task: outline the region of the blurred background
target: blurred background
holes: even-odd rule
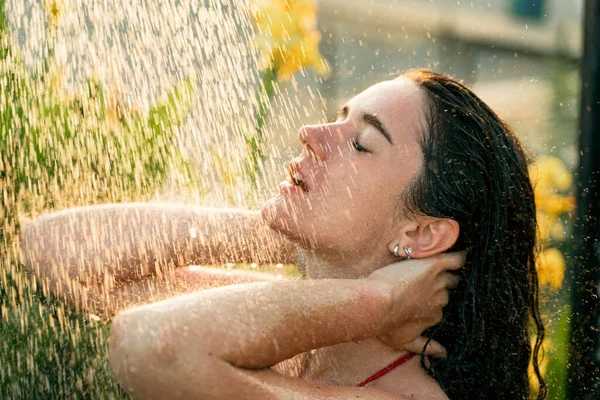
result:
[[[322,34],[321,50],[331,66],[330,77],[315,81],[314,77],[298,78],[298,87],[309,86],[312,90],[299,91],[297,104],[314,104],[314,115],[333,113],[350,97],[376,82],[394,77],[409,68],[427,68],[452,75],[469,86],[507,120],[532,149],[538,152],[551,153],[573,164],[577,155],[575,136],[579,80],[577,74],[582,44],[582,1],[543,0],[539,1],[518,0],[470,1],[440,0],[404,1],[400,0],[376,1],[345,1],[323,0],[319,2],[319,29]],[[312,101],[311,93],[319,93],[318,101]]]
[[[543,317],[549,332],[542,369],[550,388],[550,399],[564,399],[569,312],[566,267],[570,255],[573,200],[572,174],[578,162],[577,123],[579,108],[583,0],[288,0],[168,0],[162,1],[2,0],[0,18],[0,97],[4,161],[15,168],[4,177],[11,202],[5,199],[3,240],[2,335],[0,387],[8,398],[124,397],[111,377],[106,360],[106,339],[109,325],[90,315],[73,313],[35,286],[19,266],[14,239],[18,233],[18,214],[32,216],[69,207],[117,201],[176,201],[213,206],[257,207],[274,192],[286,173],[285,162],[301,150],[295,135],[302,125],[331,119],[346,100],[379,81],[393,78],[410,68],[426,68],[451,75],[469,86],[506,120],[530,150],[539,213],[541,254],[538,265],[542,287]]]

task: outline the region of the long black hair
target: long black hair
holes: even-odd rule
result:
[[[413,70],[402,75],[415,82],[424,90],[427,99],[426,128],[422,142],[424,168],[404,194],[399,205],[414,213],[456,220],[460,226],[460,235],[452,250],[467,250],[467,262],[460,272],[462,280],[453,292],[441,323],[426,333],[445,346],[449,355],[447,359],[433,359],[428,367],[422,362],[428,373],[438,381],[450,399],[526,399],[530,397],[528,366],[531,358],[539,384],[538,399],[544,399],[547,390],[538,368],[540,348],[544,333],[538,306],[538,284],[534,261],[536,244],[536,212],[532,185],[528,174],[527,161],[523,148],[509,127],[480,99],[466,87],[446,76],[423,70]],[[535,334],[537,338],[532,351],[530,334]]]

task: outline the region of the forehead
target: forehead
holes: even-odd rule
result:
[[[349,101],[350,112],[370,113],[377,116],[388,130],[393,140],[403,141],[407,139],[407,135],[416,141],[423,130],[425,119],[426,100],[424,92],[419,85],[408,78],[401,77],[395,80],[382,82],[370,87]]]

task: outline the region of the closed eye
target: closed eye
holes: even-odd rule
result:
[[[352,146],[356,151],[360,152],[369,153],[369,151],[360,144],[357,139],[353,139],[350,141]]]

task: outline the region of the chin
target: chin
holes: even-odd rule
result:
[[[313,199],[312,204],[301,194],[295,193],[291,194],[285,192],[272,198],[266,202],[261,211],[261,215],[265,224],[275,231],[284,235],[304,249],[326,253],[342,253],[356,249],[362,242],[350,243],[348,238],[360,238],[360,229],[356,230],[357,226],[363,226],[365,221],[358,221],[351,217],[352,212],[340,212],[344,208],[335,202],[335,206],[328,204],[324,205],[321,198]]]
[[[289,237],[296,229],[297,225],[294,221],[294,219],[288,210],[288,208],[282,196],[275,196],[266,202],[261,211],[262,218],[266,225],[272,229]]]
[[[286,236],[287,239],[296,243],[307,250],[313,250],[316,246],[314,235],[314,229],[306,227],[307,222],[312,220],[310,216],[300,212],[300,211],[293,212],[291,204],[281,196],[275,196],[266,202],[261,211],[262,218],[266,225],[275,231]]]

